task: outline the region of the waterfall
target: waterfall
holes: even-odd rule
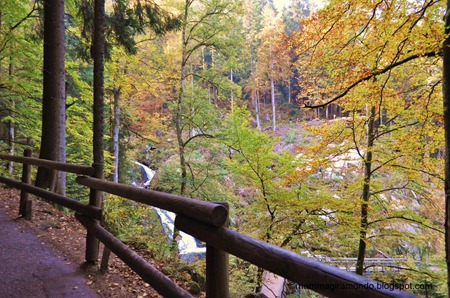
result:
[[[188,262],[195,261],[196,258],[203,258],[206,253],[206,245],[192,236],[180,231],[179,239],[177,239],[178,249],[179,254],[182,259]],[[170,241],[173,234],[174,228],[174,223],[176,214],[172,212],[155,207],[153,209],[157,214],[160,220],[162,226]],[[148,188],[152,180],[156,174],[156,171],[152,170],[146,165],[139,162],[135,161],[135,164],[141,167],[142,183],[137,183],[133,182],[133,185],[143,188]]]

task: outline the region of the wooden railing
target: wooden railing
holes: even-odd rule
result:
[[[76,182],[90,188],[91,192],[108,192],[138,202],[177,213],[175,225],[178,229],[206,242],[206,296],[210,298],[229,297],[228,274],[228,254],[231,254],[321,294],[331,297],[415,297],[415,295],[395,289],[389,285],[341,270],[313,259],[304,257],[276,246],[260,241],[227,228],[228,208],[226,204],[206,202],[183,197],[106,181],[96,178],[96,170],[103,167],[91,167],[67,164],[31,158],[31,152],[26,150],[25,157],[12,156],[0,154],[0,159],[22,163],[23,167],[22,182],[0,176],[0,182],[21,190],[19,213],[29,220],[32,216],[32,201],[28,198],[29,193],[76,211],[75,216],[88,231],[86,250],[86,261],[90,262],[98,260],[98,242],[96,247],[92,244],[98,239],[164,297],[192,297],[187,291],[180,287],[107,231],[100,223],[102,212],[101,207],[82,203],[77,200],[62,196],[31,185],[30,165],[78,174]]]

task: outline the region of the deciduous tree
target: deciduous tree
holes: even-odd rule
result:
[[[375,225],[381,223],[369,214],[379,209],[373,205],[380,202],[378,195],[388,189],[409,188],[412,181],[430,190],[429,176],[439,177],[439,160],[435,160],[434,168],[426,164],[431,160],[424,158],[442,147],[442,138],[437,131],[442,132],[441,111],[439,107],[439,90],[441,81],[439,74],[442,35],[440,18],[441,8],[439,1],[406,2],[402,1],[376,2],[355,1],[346,2],[332,1],[327,8],[303,22],[303,28],[295,34],[291,44],[299,57],[297,68],[302,77],[301,87],[305,91],[301,96],[310,98],[309,107],[322,107],[336,102],[351,115],[350,125],[354,132],[348,133],[344,128],[337,134],[329,135],[327,141],[336,145],[346,138],[352,143],[351,148],[358,149],[365,172],[361,187],[360,241],[357,272],[362,274],[366,245],[370,243],[368,233],[374,233]],[[373,179],[389,169],[403,173],[404,178],[397,181],[400,185],[379,185]],[[414,176],[416,172],[428,173],[429,177]],[[398,214],[392,218],[404,219]],[[409,138],[415,142],[405,142]],[[433,201],[438,202],[434,196]]]
[[[205,111],[204,107],[211,106],[211,103],[205,102],[199,106],[200,100],[208,99],[207,95],[208,90],[193,84],[189,87],[187,81],[190,77],[193,83],[196,75],[193,71],[189,72],[189,65],[191,62],[194,67],[193,59],[200,54],[202,49],[227,55],[227,51],[231,50],[234,43],[233,39],[227,37],[232,25],[236,24],[235,19],[238,7],[238,3],[233,1],[223,1],[219,0],[211,1],[200,1],[186,0],[180,4],[180,8],[182,24],[181,29],[181,48],[180,77],[178,85],[178,91],[176,103],[174,109],[174,118],[176,130],[181,172],[180,193],[184,195],[186,191],[188,172],[188,167],[186,161],[186,147],[194,137],[197,138],[202,136],[209,137],[212,135],[206,131],[207,126],[211,128],[210,117],[200,120],[199,117],[208,115]],[[194,121],[192,110],[197,111],[203,111],[195,117],[200,121]],[[192,129],[198,130],[196,134],[192,135]]]
[[[277,116],[276,111],[275,83],[287,83],[291,74],[291,60],[288,52],[285,47],[280,47],[280,41],[284,32],[284,25],[281,19],[268,4],[264,9],[264,26],[257,36],[257,37],[261,42],[257,51],[257,60],[255,68],[255,72],[257,77],[263,80],[266,90],[270,90],[270,95],[272,110],[272,129],[276,130],[276,120]]]

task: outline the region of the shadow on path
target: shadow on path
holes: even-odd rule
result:
[[[52,249],[51,246],[26,229],[19,223],[6,214],[4,210],[0,208],[0,297],[5,298],[26,298],[30,297],[37,298],[45,297],[56,298],[72,297],[76,298],[81,297],[97,297],[96,293],[87,285],[83,275],[77,267],[72,264],[68,264],[64,257]]]

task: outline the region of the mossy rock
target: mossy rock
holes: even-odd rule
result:
[[[168,267],[164,267],[166,268],[162,268],[161,271],[164,274],[170,276],[174,274],[175,270],[174,268]]]
[[[201,290],[204,291],[205,289],[206,283],[206,279],[193,268],[189,266],[183,266],[180,270],[180,272],[185,272],[189,274],[189,279],[185,278],[186,282],[187,281],[191,280],[199,285]]]
[[[193,281],[189,281],[188,284],[188,290],[191,294],[195,295],[199,295],[201,292],[201,288],[197,283]]]

